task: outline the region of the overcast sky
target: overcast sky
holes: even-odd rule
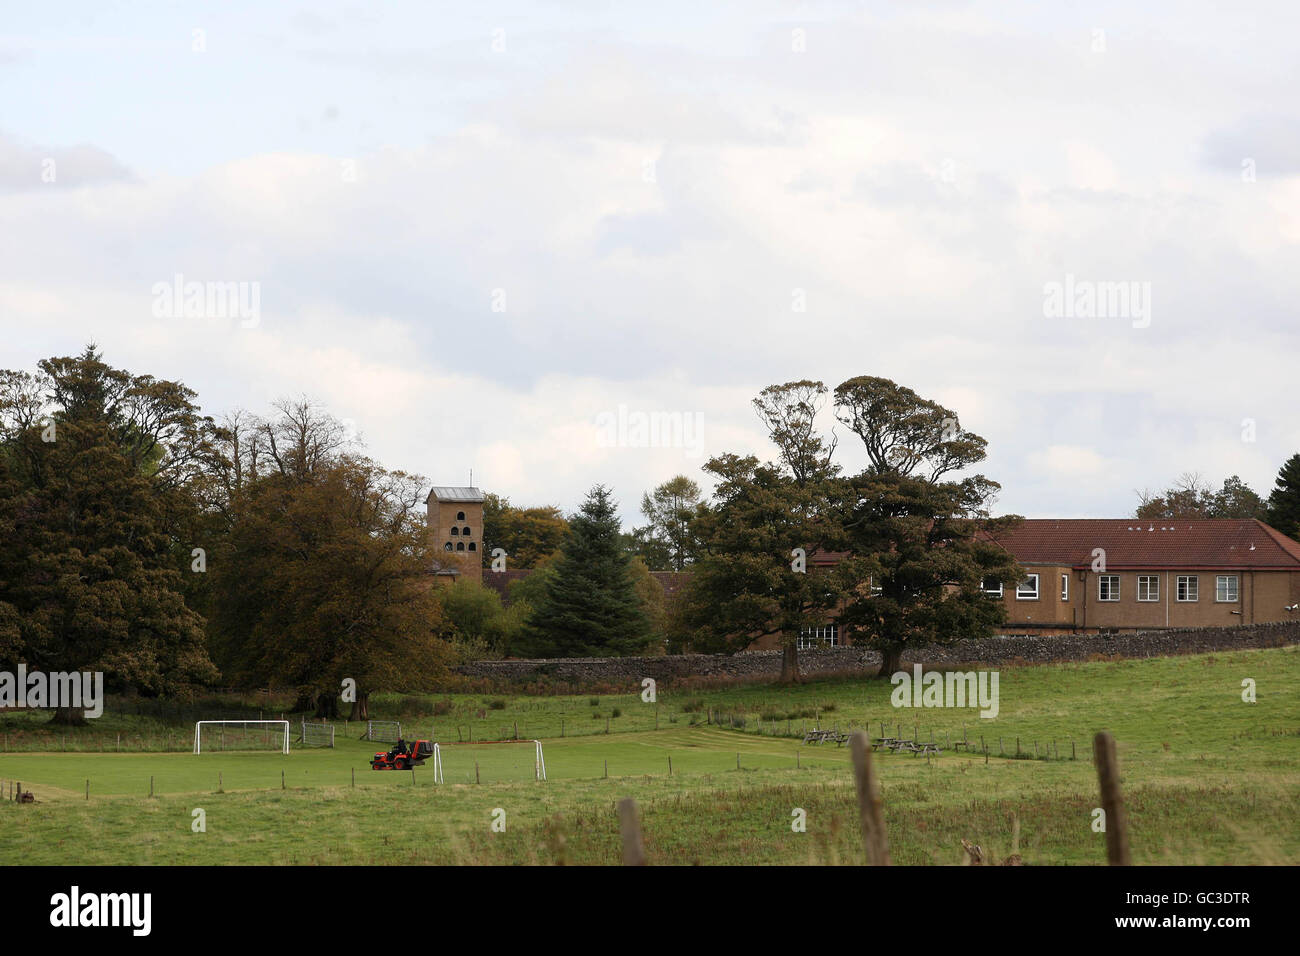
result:
[[[0,32],[0,367],[23,368],[96,342],[112,365],[186,382],[210,415],[304,393],[352,422],[377,460],[443,484],[474,483],[519,503],[576,507],[594,482],[611,484],[631,525],[643,490],[725,451],[772,455],[749,402],[766,385],[803,378],[888,377],[948,406],[990,443],[985,473],[1003,484],[998,509],[1036,517],[1127,516],[1137,495],[1195,470],[1216,484],[1236,472],[1266,496],[1280,463],[1300,449],[1300,105],[1300,4],[1280,3],[561,3],[314,3],[267,3],[6,4]],[[193,316],[158,303],[179,275],[184,283],[243,283],[257,309]],[[1050,290],[1096,287],[1119,282],[1133,297],[1120,315],[1052,309]],[[646,448],[636,432],[600,430],[621,415],[673,414],[687,427]],[[856,438],[838,426],[841,461],[851,469],[865,461]]]

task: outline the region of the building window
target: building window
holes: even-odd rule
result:
[[[1160,600],[1159,577],[1155,575],[1139,575],[1137,586],[1137,601],[1142,602],[1156,602]]]
[[[1064,602],[1068,601],[1069,597],[1069,574],[1061,574],[1061,601]]]
[[[464,551],[465,547],[464,542],[458,542],[456,545],[456,551]]]
[[[1120,575],[1100,575],[1098,579],[1098,600],[1104,602],[1116,602],[1120,600]]]
[[[448,541],[445,543],[444,548],[445,551],[452,551],[453,549],[452,543]]]
[[[883,591],[883,587],[875,585],[873,577],[869,575],[868,580],[869,590],[870,596],[879,596]]]
[[[798,640],[798,648],[802,650],[822,646],[827,646],[831,647],[838,646],[838,624],[829,624],[824,626],[811,628],[802,628]]]
[[[467,526],[462,528],[462,536],[471,536],[471,529]]]
[[[468,551],[472,552],[476,552],[476,542],[470,542],[468,546]]]
[[[1224,603],[1237,602],[1239,598],[1239,580],[1237,575],[1218,575],[1216,579],[1216,602]]]
[[[450,534],[453,536],[459,536],[459,529],[453,526],[450,530]]]
[[[1199,580],[1197,575],[1179,575],[1177,579],[1176,601],[1186,603],[1197,602],[1199,598]]]
[[[1001,581],[997,581],[990,579],[984,579],[981,584],[981,588],[987,596],[999,598],[1003,597],[1003,586]]]
[[[462,521],[466,520],[466,513],[462,511],[457,513],[457,520]]]
[[[1029,574],[1025,579],[1018,584],[1016,594],[1017,600],[1037,600],[1039,596],[1039,574]]]

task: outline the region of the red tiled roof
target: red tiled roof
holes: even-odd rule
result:
[[[1094,549],[1104,549],[1107,568],[1223,568],[1300,570],[1300,544],[1255,519],[1169,519],[1143,520],[1122,518],[1118,519],[1030,519],[996,536],[997,541],[1023,563],[1051,563],[1080,568],[1092,566]]]

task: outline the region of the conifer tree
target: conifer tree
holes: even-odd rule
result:
[[[1300,540],[1300,454],[1294,454],[1280,469],[1273,489],[1268,500],[1267,522],[1274,528],[1290,537]]]
[[[570,519],[568,536],[547,582],[546,591],[522,633],[518,649],[521,654],[538,657],[607,656],[634,654],[644,649],[650,638],[649,626],[629,568],[630,558],[620,545],[620,525],[609,488],[599,484],[590,491],[580,511]]]

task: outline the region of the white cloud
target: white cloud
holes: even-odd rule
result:
[[[1285,410],[1295,406],[1297,190],[1284,123],[1248,119],[1290,114],[1290,89],[1248,57],[1204,56],[1220,23],[1182,24],[1177,34],[1111,29],[1104,59],[1088,52],[1092,23],[964,3],[925,14],[808,17],[808,53],[791,54],[785,13],[755,27],[710,12],[717,35],[637,42],[636,31],[510,30],[510,58],[461,54],[486,81],[471,92],[441,83],[460,61],[439,56],[417,71],[409,47],[350,52],[341,19],[325,10],[292,24],[320,39],[322,56],[287,58],[291,82],[240,98],[236,123],[218,98],[193,107],[229,134],[228,152],[189,172],[147,136],[139,150],[88,147],[76,189],[14,188],[0,197],[0,327],[10,368],[97,341],[112,363],[188,382],[212,413],[305,392],[356,423],[380,461],[445,483],[475,480],[520,502],[575,506],[594,482],[613,484],[629,522],[643,490],[724,450],[771,455],[748,402],[765,384],[883,374],[947,405],[991,443],[985,472],[1003,483],[1002,507],[1029,514],[1126,514],[1134,492],[1195,468],[1211,478],[1237,470],[1261,492],[1300,439]],[[151,317],[149,287],[178,273],[195,280],[260,282],[262,319],[257,328]],[[1150,281],[1155,307],[1150,329],[1115,321],[1045,319],[1042,286],[1069,273],[1091,281]],[[704,457],[675,448],[602,448],[592,439],[597,414],[620,407],[699,414]],[[17,126],[0,143],[0,167],[27,183],[36,142],[84,143],[96,116],[61,113],[62,137]],[[1266,141],[1259,182],[1246,185],[1229,162],[1241,138]],[[331,141],[285,131],[285,116],[321,113],[339,102]],[[250,82],[217,55],[204,62],[214,84]],[[159,90],[124,108],[149,134]],[[1258,442],[1244,447],[1235,435],[1243,415],[1259,419]],[[856,438],[838,427],[844,461],[862,463]],[[463,34],[486,48],[488,34],[476,23]],[[191,115],[170,112],[180,140]],[[494,290],[504,290],[507,311],[492,311]],[[283,98],[319,89],[308,105]],[[458,42],[449,25],[439,51]]]

